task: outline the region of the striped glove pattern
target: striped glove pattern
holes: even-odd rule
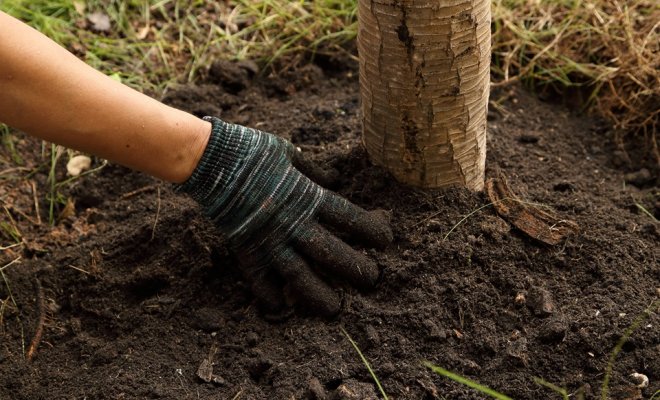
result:
[[[383,212],[376,211],[368,212],[316,184],[294,166],[297,158],[294,146],[286,140],[265,132],[225,122],[217,118],[204,117],[213,124],[208,145],[198,165],[189,179],[177,187],[178,191],[187,193],[201,205],[205,213],[226,237],[231,251],[238,257],[242,270],[254,293],[270,311],[280,310],[293,302],[319,314],[330,316],[338,313],[341,305],[340,297],[329,284],[339,278],[358,288],[366,289],[374,286],[379,276],[378,266],[362,252],[355,250],[328,230],[327,226],[371,247],[383,248],[393,240],[388,219]],[[283,291],[290,295],[285,299]]]

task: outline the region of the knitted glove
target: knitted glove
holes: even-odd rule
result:
[[[205,213],[226,237],[231,251],[238,257],[244,275],[251,285],[252,291],[272,311],[282,309],[288,302],[282,294],[283,288],[292,300],[318,313],[330,316],[339,312],[341,299],[328,283],[339,277],[357,288],[369,288],[375,286],[379,273],[376,264],[361,252],[355,250],[338,238],[321,224],[326,225],[372,247],[382,248],[392,241],[392,233],[385,215],[379,211],[368,212],[312,182],[292,164],[297,158],[295,149],[290,142],[265,132],[228,123],[216,118],[204,117],[213,124],[208,146],[191,177],[177,189],[187,193],[201,205]]]

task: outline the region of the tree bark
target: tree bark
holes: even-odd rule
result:
[[[358,42],[363,123],[363,140],[371,161],[385,167],[401,182],[420,187],[431,188],[455,185],[465,186],[473,190],[482,190],[484,183],[486,148],[486,118],[489,92],[490,42],[490,0],[358,0]]]

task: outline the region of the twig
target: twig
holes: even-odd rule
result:
[[[89,275],[91,275],[91,273],[83,269],[70,264],[69,263],[68,267],[83,273]]]
[[[4,313],[6,306],[6,305],[10,300],[8,296],[5,300],[0,300],[1,303],[0,308],[0,333],[4,333]]]
[[[43,333],[43,328],[45,321],[45,304],[43,290],[42,286],[38,278],[36,279],[37,295],[38,319],[36,328],[35,333],[27,351],[26,358],[27,361],[30,362],[34,356],[41,340]]]
[[[32,171],[28,168],[24,167],[13,167],[15,168],[10,168],[0,171],[0,176],[3,175],[9,174],[13,172],[30,171]]]
[[[0,273],[1,273],[7,268],[15,263],[16,263],[21,260],[22,256],[18,256],[17,258],[11,261],[4,265],[5,266],[0,267]],[[15,305],[15,302],[14,303]]]
[[[119,200],[123,200],[127,199],[136,195],[156,188],[160,186],[157,184],[152,184],[154,185],[149,185],[132,191],[124,194],[120,196]]]
[[[161,206],[160,186],[158,186],[157,189],[157,210],[152,230],[151,240],[155,239],[155,233],[156,227],[159,217]]]
[[[9,209],[14,212],[25,218],[27,220],[32,224],[35,225],[40,225],[39,221],[31,217],[13,205],[8,205]]]
[[[39,205],[38,200],[36,185],[34,181],[30,179],[30,182],[32,190],[35,209],[36,214],[37,218],[37,225],[41,225],[42,221],[40,215]]]
[[[0,250],[2,251],[10,249],[15,247],[20,246],[24,243],[20,242],[19,243],[15,243],[7,246],[0,246]]]

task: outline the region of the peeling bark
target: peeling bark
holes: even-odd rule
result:
[[[405,183],[426,188],[459,185],[475,190],[483,189],[486,151],[486,119],[489,89],[490,43],[490,1],[480,0],[358,0],[359,19],[358,46],[360,58],[360,78],[363,118],[363,142],[372,161],[387,168],[397,179]]]

